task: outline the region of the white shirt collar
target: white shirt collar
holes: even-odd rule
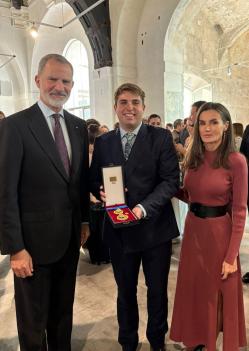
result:
[[[42,112],[45,117],[48,118],[52,115],[56,113],[48,107],[43,101],[40,100],[36,103],[38,103],[38,105]],[[64,114],[63,107],[58,113],[64,118]]]
[[[141,122],[136,129],[132,131],[133,135],[134,133],[136,137],[141,127],[142,123],[143,122]],[[119,127],[121,138],[122,139],[127,132],[128,131],[125,131],[121,126]]]

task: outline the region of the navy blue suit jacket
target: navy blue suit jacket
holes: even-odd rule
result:
[[[102,184],[102,167],[113,165],[123,165],[125,187],[129,190],[126,194],[127,204],[131,209],[139,203],[146,209],[147,216],[137,226],[114,229],[106,217],[104,225],[104,237],[110,246],[121,245],[126,252],[134,252],[157,246],[179,235],[177,226],[171,202],[171,199],[177,191],[179,186],[179,171],[178,162],[172,139],[171,133],[165,129],[149,126],[142,124],[131,151],[128,161],[124,159],[120,135],[120,131],[112,131],[97,138],[95,144],[92,162],[90,171],[91,191],[99,199],[99,189]]]

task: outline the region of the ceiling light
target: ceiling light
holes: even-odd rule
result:
[[[86,14],[92,10],[100,4],[106,1],[107,0],[99,0],[84,10],[67,22],[60,26],[42,22],[30,20],[25,18],[19,18],[20,21],[33,24],[45,26],[57,29],[62,29],[70,24],[76,20],[82,17]],[[3,15],[0,14],[0,19],[1,17],[5,18],[16,19],[16,17],[15,16],[11,16]],[[62,5],[63,7],[63,3],[61,1]],[[0,0],[0,4],[1,2],[1,0]],[[54,4],[54,2],[51,3]],[[19,11],[21,10],[16,10]]]
[[[30,29],[30,31],[29,29],[30,34],[34,39],[38,37],[38,33],[37,28],[33,25]]]

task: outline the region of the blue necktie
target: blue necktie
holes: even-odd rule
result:
[[[132,133],[129,132],[124,135],[124,138],[126,138],[126,142],[124,148],[124,156],[126,160],[128,160],[133,144],[135,140],[135,136],[137,136],[133,133]]]

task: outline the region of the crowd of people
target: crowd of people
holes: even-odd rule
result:
[[[69,97],[73,86],[73,66],[62,55],[50,54],[41,59],[35,81],[40,93],[39,101],[29,108],[1,120],[0,127],[0,243],[1,254],[10,255],[10,262],[14,275],[15,298],[18,334],[21,351],[70,351],[76,272],[80,247],[86,244],[91,230],[91,208],[103,210],[108,195],[103,187],[102,172],[103,167],[122,166],[126,203],[136,217],[136,225],[115,227],[104,215],[96,221],[102,221],[103,233],[102,239],[108,252],[103,261],[111,262],[117,287],[117,299],[118,339],[123,351],[136,351],[139,347],[139,311],[137,299],[138,274],[142,264],[147,290],[147,307],[148,317],[146,335],[152,351],[165,351],[165,336],[169,329],[167,288],[172,249],[172,240],[180,236],[171,201],[174,196],[187,203],[189,208],[185,222],[170,334],[172,340],[183,343],[188,351],[215,351],[217,337],[223,331],[223,351],[234,351],[247,345],[239,253],[246,217],[248,202],[247,192],[248,186],[249,127],[241,139],[240,153],[235,145],[232,120],[229,111],[220,103],[198,101],[192,105],[190,118],[179,119],[162,127],[162,118],[156,114],[145,117],[145,93],[139,86],[129,83],[118,86],[114,96],[114,109],[118,118],[112,130],[93,119],[83,121],[64,110],[63,105]],[[118,205],[113,210],[122,212],[122,206]],[[183,175],[183,181],[180,187],[180,168]],[[249,273],[242,278],[248,284]],[[116,182],[115,173],[110,180]]]

